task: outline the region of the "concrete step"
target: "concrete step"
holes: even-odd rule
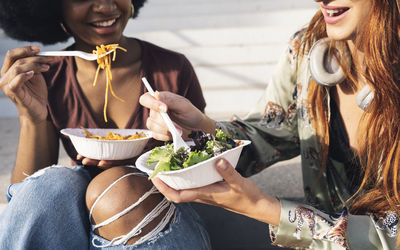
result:
[[[192,63],[197,73],[208,103],[207,111],[214,117],[229,117],[232,113],[243,114],[249,110],[260,96],[259,91],[264,88],[279,57],[286,45],[289,38],[295,31],[304,26],[315,12],[316,4],[307,0],[287,0],[283,1],[267,0],[195,0],[152,0],[142,9],[139,18],[130,21],[127,26],[125,34],[149,41],[166,48],[172,49],[185,54]],[[0,65],[7,50],[16,47],[33,43],[19,42],[6,38],[0,32]],[[0,94],[0,117],[17,117],[16,110],[10,101]],[[57,50],[68,46],[72,41],[48,46],[43,46],[42,50]],[[253,97],[254,92],[259,95]]]
[[[162,30],[138,32],[134,30],[128,30],[124,33],[129,36],[137,37],[155,43],[160,46],[172,49],[179,49],[189,47],[203,47],[226,46],[230,46],[234,45],[245,46],[250,45],[286,43],[288,41],[290,34],[293,34],[298,28],[298,26],[288,25],[278,25],[276,26],[264,26],[252,27],[254,26],[238,27],[210,28],[205,27],[196,29]]]
[[[294,9],[315,8],[316,4],[311,1],[305,0],[287,0],[283,1],[269,0],[217,0],[219,1],[211,0],[193,0],[189,1],[185,0],[151,0],[141,11],[141,17],[161,17],[174,16],[178,14],[183,17],[197,15],[204,15],[208,16],[213,15],[219,15],[228,13],[232,13],[236,14],[243,13],[268,12],[289,9]],[[147,7],[151,4],[151,8]],[[172,9],[171,6],[175,6]]]
[[[0,94],[0,118],[14,118],[18,116],[17,114],[17,110],[15,106],[12,102],[12,101],[7,98],[1,91]]]
[[[254,13],[250,12],[246,13],[226,13],[211,15],[213,14],[195,15],[189,15],[185,16],[177,15],[162,17],[157,16],[150,18],[143,18],[145,17],[144,13],[142,17],[128,23],[127,28],[129,30],[140,32],[152,30],[177,30],[191,28],[200,28],[209,27],[213,28],[234,27],[245,27],[250,26],[254,27],[288,25],[294,25],[299,28],[307,24],[307,23],[315,12],[315,8],[311,9],[299,9],[283,10],[268,12],[258,12]],[[301,18],[301,22],[293,22],[296,18]]]
[[[264,89],[266,86],[270,76],[276,67],[275,65],[255,64],[242,64],[244,65],[210,66],[198,66],[195,68],[197,75],[200,80],[202,87],[203,91],[217,90],[226,89],[239,89],[239,88],[243,90],[253,88],[260,89]]]
[[[288,44],[281,44],[276,44],[272,45],[264,44],[240,46],[226,46],[204,47],[192,47],[179,49],[180,52],[186,55],[195,67],[206,65],[212,66],[221,65],[237,65],[260,64],[276,64],[277,60]]]
[[[6,203],[0,203],[0,215],[1,213],[4,209],[6,205]]]
[[[216,120],[229,120],[234,114],[242,118],[244,117],[257,102],[261,97],[263,93],[264,89],[236,89],[234,90],[211,90],[203,92],[206,100],[207,100],[207,106],[205,110],[207,115]]]

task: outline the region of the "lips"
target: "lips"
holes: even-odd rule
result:
[[[338,16],[342,14],[346,11],[348,10],[348,8],[344,8],[342,9],[326,9],[326,13],[331,17]]]
[[[106,35],[107,35],[111,34],[115,32],[119,29],[120,25],[118,25],[120,21],[120,19],[121,18],[113,16],[115,17],[106,18],[108,19],[95,20],[89,23],[89,24],[97,34]]]
[[[92,23],[93,26],[100,27],[108,27],[113,25],[117,20],[116,17],[115,19],[107,20],[109,21],[104,21],[96,22]]]
[[[344,18],[350,8],[346,7],[330,6],[322,5],[322,10],[326,24],[335,24],[339,22]]]
[[[95,21],[90,23],[92,26],[101,28],[105,27],[103,28],[109,27],[113,25],[117,22],[118,18],[111,18],[111,19]]]

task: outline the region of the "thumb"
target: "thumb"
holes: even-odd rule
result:
[[[218,172],[225,181],[230,184],[231,183],[235,183],[241,177],[240,175],[228,161],[224,159],[219,159],[216,163],[216,168]]]
[[[143,106],[150,109],[151,110],[153,110],[157,112],[167,112],[167,108],[166,104],[159,100],[158,93],[159,92],[156,92],[154,97],[148,92],[147,92],[142,95],[141,95],[139,99],[139,103]]]

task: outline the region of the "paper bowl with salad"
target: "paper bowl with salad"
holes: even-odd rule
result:
[[[152,135],[151,131],[142,129],[116,129],[94,128],[67,128],[60,131],[63,135],[69,137],[73,145],[78,153],[83,156],[91,159],[102,160],[123,160],[132,158],[141,154]]]
[[[207,185],[223,180],[215,168],[216,161],[221,158],[228,160],[233,167],[236,167],[239,157],[244,146],[250,145],[250,141],[246,140],[234,140],[228,135],[218,129],[215,136],[198,131],[192,132],[190,136],[194,141],[187,144],[191,145],[190,150],[179,149],[175,154],[172,143],[161,147],[157,147],[152,150],[145,153],[138,158],[136,162],[136,167],[142,171],[148,174],[150,179],[156,176],[158,177],[169,186],[177,190],[201,187]]]

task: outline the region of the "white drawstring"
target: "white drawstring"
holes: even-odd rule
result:
[[[97,245],[93,238],[92,244],[97,247],[104,247],[115,246],[121,244],[126,244],[129,240],[131,238],[140,234],[143,228],[161,213],[165,208],[170,207],[168,211],[164,217],[156,227],[150,232],[144,236],[139,239],[135,244],[139,244],[153,237],[157,234],[167,225],[175,210],[175,206],[169,203],[165,197],[149,214],[145,216],[145,218],[126,235],[119,236],[113,239],[108,243],[104,245]]]
[[[154,237],[166,227],[171,220],[172,216],[176,213],[175,212],[176,207],[171,203],[164,198],[167,204],[169,204],[169,208],[167,212],[160,222],[154,229],[144,236],[139,239],[135,244],[139,244],[153,238]],[[161,210],[160,208],[160,212],[164,210],[166,208],[162,208]],[[156,215],[154,218],[157,217]],[[131,237],[127,238],[130,239],[130,238]]]
[[[141,222],[132,229],[129,233],[125,235],[119,236],[113,239],[108,243],[104,245],[97,245],[94,238],[91,243],[96,247],[106,247],[114,245],[125,244],[131,238],[140,234],[145,226],[155,218],[160,215],[163,210],[169,206],[169,208],[167,212],[158,225],[151,231],[147,234],[140,238],[135,244],[139,244],[152,238],[162,230],[169,222],[171,218],[175,212],[175,206],[169,202],[165,197],[149,214],[145,216]],[[148,191],[133,204],[121,212],[102,222],[96,225],[92,225],[92,229],[94,230],[100,227],[107,225],[116,220],[127,213],[133,209],[149,196],[155,193],[159,193],[157,189],[154,186]],[[138,173],[130,173],[121,177],[115,181],[100,194],[94,203],[90,210],[89,216],[89,220],[91,220],[93,210],[95,206],[102,197],[118,182],[124,178],[131,175],[142,175]]]
[[[121,177],[116,180],[100,194],[95,201],[90,210],[89,217],[90,222],[91,220],[91,219],[94,207],[96,206],[98,202],[113,186],[117,183],[124,178],[128,176],[135,175],[142,176],[142,174],[136,173],[130,173]]]
[[[100,223],[95,225],[92,225],[92,229],[94,230],[98,228],[106,225],[116,220],[122,216],[129,212],[137,206],[150,195],[156,193],[158,193],[157,189],[153,186],[150,190],[146,192],[143,196],[139,198],[139,200],[121,212]]]

